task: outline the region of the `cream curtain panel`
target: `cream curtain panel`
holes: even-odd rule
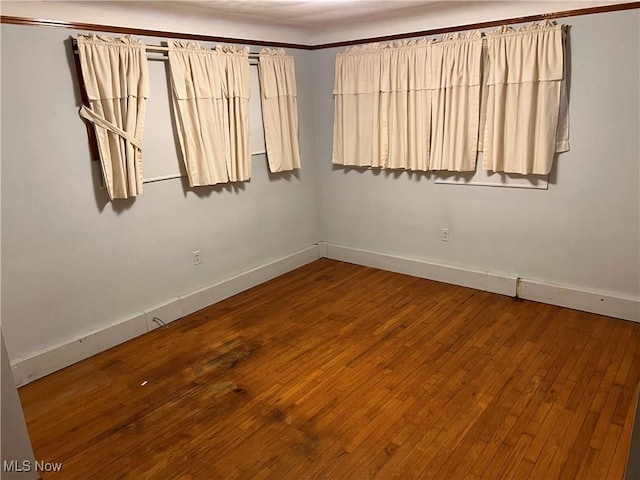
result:
[[[386,129],[386,118],[380,110],[382,55],[375,45],[350,48],[336,56],[334,95],[334,135],[332,160],[334,164],[357,166],[386,167],[388,160],[388,143]]]
[[[286,53],[284,49],[264,49],[260,51],[258,68],[261,91],[262,111],[266,148],[269,167],[272,173],[291,170],[300,168],[300,159],[298,135],[298,119],[297,96],[294,58]]]
[[[444,36],[441,42],[434,43],[431,48],[432,80],[432,109],[431,170],[466,171],[475,171],[478,146],[480,103],[482,40],[480,31],[473,31],[466,34],[452,34]]]
[[[569,150],[568,132],[568,111],[564,71],[564,26],[547,21],[516,29],[504,26],[487,34],[488,66],[487,96],[483,167],[486,170],[523,174],[548,174],[551,170],[555,153]]]
[[[231,46],[218,46],[213,50],[206,49],[194,42],[169,41],[169,61],[173,104],[181,147],[190,186],[199,186],[248,180],[251,174],[249,134],[249,103],[250,87],[248,47],[238,49]]]
[[[332,160],[334,164],[415,170],[474,170],[476,158],[479,122],[482,39],[479,32],[471,32],[466,35],[449,35],[438,41],[424,39],[396,42],[389,44],[373,44],[350,48],[337,56],[334,95],[334,147]]]
[[[431,67],[429,60],[430,40],[414,40],[395,42],[392,48],[381,49],[381,111],[385,114],[384,124],[387,128],[386,136],[387,156],[382,166],[392,169],[428,170],[430,153],[431,91],[429,87],[431,76]]]
[[[250,78],[249,47],[238,48],[231,46],[216,46],[216,52],[224,52],[226,60],[225,94],[223,98],[223,103],[225,107],[225,128],[225,134],[228,130],[229,147],[229,154],[226,158],[229,180],[232,182],[249,180],[251,176],[251,157],[249,111],[250,89]]]
[[[334,139],[332,160],[334,164],[388,168],[400,168],[412,170],[429,170],[429,144],[431,108],[430,77],[430,66],[428,58],[429,40],[414,40],[389,44],[372,44],[353,47],[338,55],[336,59],[334,94]]]
[[[93,123],[96,134],[103,175],[109,197],[114,200],[134,197],[142,193],[142,140],[147,98],[149,94],[148,69],[145,47],[142,43],[129,37],[113,38],[93,35],[85,36],[79,35],[77,40],[82,76],[90,105],[81,107],[80,116]]]

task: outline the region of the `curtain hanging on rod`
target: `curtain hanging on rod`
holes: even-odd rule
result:
[[[261,89],[262,111],[267,156],[271,173],[287,171],[300,168],[300,159],[298,135],[298,113],[294,58],[286,53],[283,49],[263,49],[260,53],[259,67],[258,69]]]
[[[480,107],[480,79],[482,45],[482,38],[479,30],[463,34],[457,33],[445,35],[442,41],[434,43],[431,48],[432,83],[431,156],[430,169],[450,171],[475,171],[477,154]]]
[[[170,41],[168,54],[172,89],[172,99],[183,158],[191,187],[248,180],[251,174],[249,135],[249,118],[248,114],[250,87],[248,48],[218,47],[214,50],[202,48],[198,43]]]
[[[372,44],[349,48],[336,57],[334,96],[334,127],[333,164],[414,170],[472,170],[475,166],[479,118],[480,65],[482,42],[479,31],[463,35],[450,35],[439,41],[424,39],[396,42],[389,44]]]
[[[332,163],[344,165],[418,170],[475,171],[478,150],[484,150],[483,169],[522,174],[549,174],[555,153],[568,151],[568,105],[564,69],[564,26],[547,20],[517,29],[506,27],[484,34],[479,31],[447,34],[440,40],[422,39],[381,44],[376,43],[347,48],[336,56],[334,92],[334,131]],[[484,36],[488,52],[483,58]],[[485,128],[480,132],[482,120]]]
[[[109,197],[113,200],[133,197],[142,193],[142,141],[146,104],[149,93],[148,72],[146,54],[142,43],[129,37],[114,38],[94,35],[84,36],[80,35],[77,40],[82,76],[89,104],[81,106],[80,115],[94,125],[103,175]]]
[[[516,29],[504,26],[487,34],[488,63],[487,100],[486,121],[484,135],[484,153],[483,166],[485,170],[524,174],[547,174],[551,171],[555,153],[569,151],[568,122],[568,106],[565,81],[564,26],[550,21],[545,21]]]
[[[431,114],[431,66],[428,52],[432,41],[423,40],[398,41],[391,44],[370,44],[348,48],[336,57],[334,93],[334,136],[332,162],[336,164],[377,168],[399,168],[413,170],[428,170]]]

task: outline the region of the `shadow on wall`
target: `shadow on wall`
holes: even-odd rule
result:
[[[246,185],[252,180],[237,182],[221,183],[216,185],[206,186],[191,187],[187,177],[181,177],[182,185],[185,199],[190,191],[200,198],[207,198],[214,194],[229,193],[239,194],[241,192],[246,190]],[[299,170],[289,171],[272,173],[268,171],[268,177],[270,182],[281,181],[291,182],[295,179],[300,180],[300,174]]]
[[[270,182],[279,181],[284,181],[291,182],[295,179],[300,181],[301,177],[300,170],[296,170],[277,172],[273,173],[267,168],[268,178]]]
[[[214,194],[231,193],[238,194],[246,189],[246,185],[247,181],[224,183],[214,185],[191,187],[187,177],[180,177],[185,199],[190,191],[200,198],[208,198]]]
[[[460,172],[448,171],[424,171],[397,169],[389,169],[368,167],[350,166],[345,166],[336,164],[332,164],[332,171],[341,171],[345,174],[352,172],[356,172],[361,175],[370,172],[376,176],[383,175],[387,178],[399,179],[404,175],[409,179],[418,182],[424,180],[439,179],[448,180],[446,179],[462,180],[461,184],[472,182],[473,178],[477,171]],[[501,182],[496,182],[496,186],[506,185],[509,179],[515,180],[520,179],[528,179],[532,185],[536,185],[540,180],[546,177],[548,184],[556,184],[557,180],[557,172],[558,154],[556,153],[552,169],[548,176],[540,175],[523,175],[486,171],[489,177],[497,176]],[[480,157],[477,163],[477,169],[481,169],[482,158],[480,153]]]

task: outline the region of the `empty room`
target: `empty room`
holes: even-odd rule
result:
[[[1,48],[0,266],[2,353],[2,479],[148,479],[171,480],[254,479],[640,479],[640,2],[616,1],[252,0],[196,1],[2,1]]]

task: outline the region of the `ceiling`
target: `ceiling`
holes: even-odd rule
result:
[[[122,3],[131,8],[184,16],[198,16],[217,20],[224,19],[249,23],[276,25],[311,30],[315,30],[405,17],[426,13],[445,7],[449,4],[482,3],[477,1],[402,0],[230,0],[200,1],[146,1],[130,0]],[[112,4],[114,2],[100,2]]]
[[[230,38],[303,45],[320,45],[438,29],[457,26],[614,4],[629,3],[633,0],[167,0],[0,0],[3,15],[77,23],[83,23]]]

